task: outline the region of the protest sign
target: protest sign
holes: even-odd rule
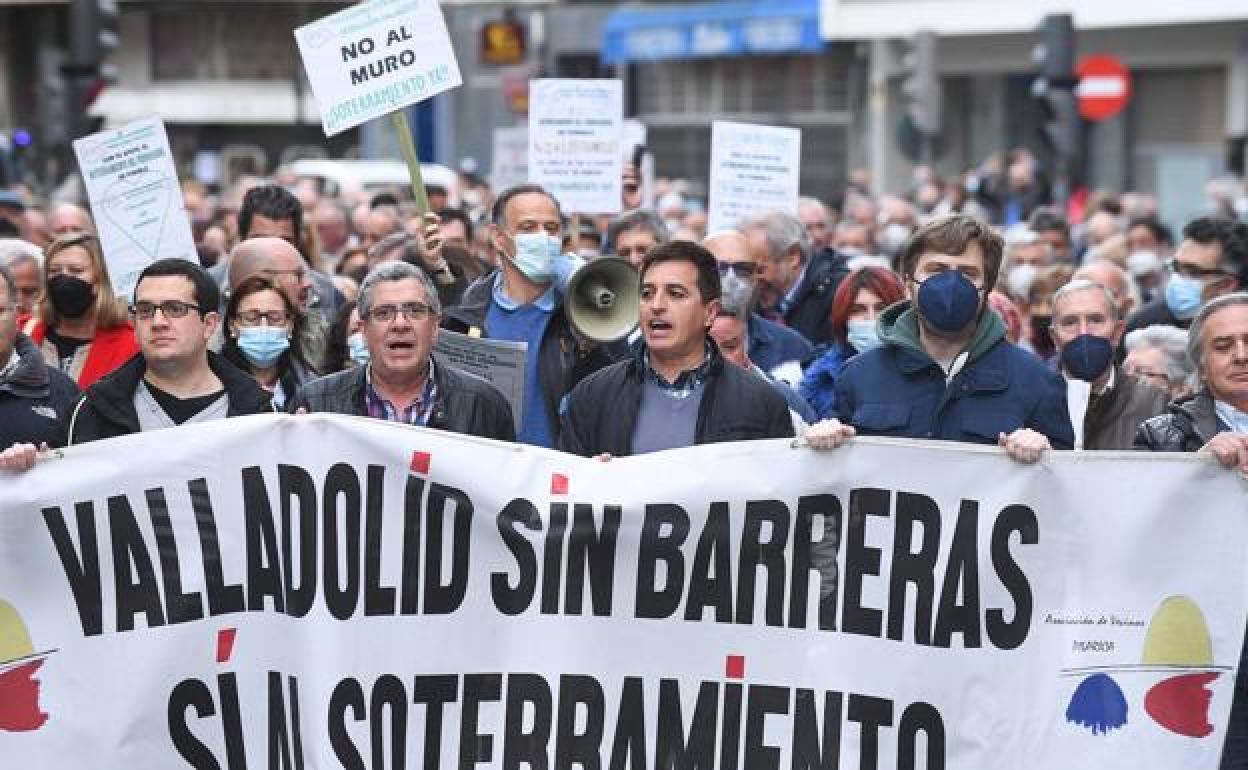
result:
[[[493,132],[492,164],[490,181],[493,189],[500,192],[516,185],[528,182],[529,172],[528,158],[529,148],[528,126],[516,126],[514,127],[496,127]]]
[[[712,141],[709,179],[708,233],[734,228],[745,217],[767,210],[776,209],[796,214],[800,178],[801,134],[799,129],[718,121],[712,123]]]
[[[524,401],[524,392],[527,363],[527,343],[474,337],[440,328],[434,350],[455,367],[487,380],[504,395],[510,405],[517,432],[521,424]]]
[[[613,213],[621,211],[621,179],[623,168],[622,86],[620,80],[598,79],[539,79],[530,81],[529,118],[529,180],[541,185],[555,196],[564,210],[570,213]]]
[[[350,7],[299,28],[294,33],[307,75],[321,113],[325,135],[331,136],[461,85],[462,78],[440,7],[435,0],[372,0]]]
[[[114,288],[118,295],[129,298],[141,271],[157,258],[176,257],[198,262],[198,255],[164,126],[158,118],[149,118],[75,140],[73,146],[94,218],[97,233]]]
[[[1073,767],[1212,770],[1217,767],[1244,633],[1248,538],[1244,481],[1207,457],[1112,453],[1053,453],[1034,467],[1014,464],[993,448],[862,438],[834,452],[817,452],[782,440],[714,445],[603,462],[363,418],[269,415],[204,423],[75,447],[23,474],[0,477],[0,730],[7,764],[16,767],[248,767],[570,767],[1043,769]]]

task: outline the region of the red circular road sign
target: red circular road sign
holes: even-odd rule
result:
[[[1076,70],[1078,81],[1076,89],[1080,114],[1087,120],[1100,121],[1118,114],[1126,105],[1131,94],[1130,72],[1119,59],[1111,55],[1100,54],[1087,57],[1080,62]]]

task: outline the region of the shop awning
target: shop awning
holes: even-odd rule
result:
[[[608,16],[603,29],[602,60],[608,64],[642,61],[806,52],[818,52],[821,48],[818,19],[819,11],[818,0],[743,0],[738,2],[704,3],[675,6],[638,6],[619,9]]]

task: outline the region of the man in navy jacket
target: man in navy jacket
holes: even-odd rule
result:
[[[1074,437],[1067,413],[1063,380],[1035,357],[1007,342],[1003,323],[985,302],[997,279],[1002,256],[1003,240],[981,221],[965,215],[954,215],[932,221],[915,233],[902,252],[901,270],[910,298],[888,309],[878,321],[881,346],[857,356],[847,364],[836,386],[839,421],[831,429],[851,426],[858,434],[938,439],[1000,445],[1018,462],[1035,462],[1046,448],[1070,449]],[[826,425],[811,443],[830,430]]]

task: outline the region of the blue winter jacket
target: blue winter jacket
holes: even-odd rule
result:
[[[1003,323],[995,313],[982,313],[976,333],[967,348],[969,360],[948,383],[943,370],[920,345],[917,316],[908,301],[889,307],[878,321],[882,346],[853,357],[842,370],[835,387],[837,416],[842,421],[853,425],[860,434],[949,440],[995,445],[1000,434],[1026,427],[1046,435],[1054,449],[1071,449],[1074,435],[1068,418],[1064,381],[1034,356],[1007,342]]]

